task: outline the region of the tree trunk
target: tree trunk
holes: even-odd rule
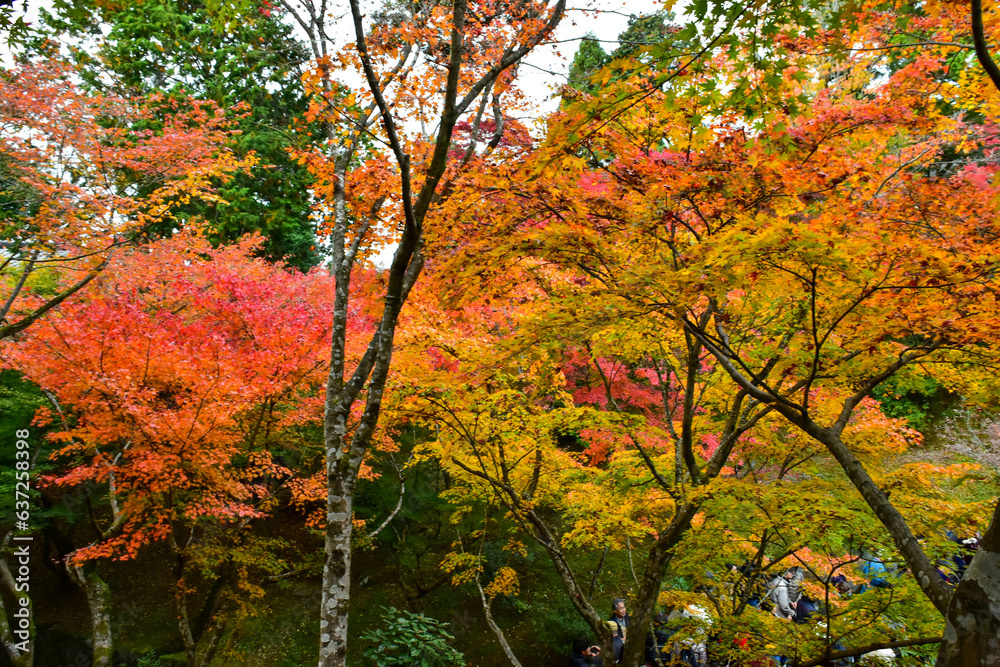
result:
[[[67,568],[76,584],[83,590],[86,596],[91,615],[92,627],[93,655],[93,667],[111,667],[113,656],[113,639],[110,620],[111,598],[109,587],[94,570],[86,574],[82,566],[71,566]]]
[[[831,429],[821,428],[809,419],[800,419],[799,424],[805,432],[823,444],[836,459],[847,476],[888,532],[922,591],[935,607],[943,614],[947,613],[952,592],[940,576],[901,514],[893,505],[885,494],[874,482],[863,465],[844,443],[838,434]]]
[[[998,502],[991,522],[972,561],[952,596],[948,610],[942,644],[936,662],[936,667],[967,667],[993,665],[1000,665],[1000,502]]]
[[[937,667],[962,667],[976,665],[1000,665],[1000,502],[999,500],[990,524],[977,552],[954,593],[947,612],[944,638],[936,663]],[[977,58],[996,89],[1000,91],[1000,70],[991,56],[984,32],[981,0],[971,0],[972,35]]]
[[[35,629],[33,621],[33,606],[26,590],[20,592],[5,558],[0,558],[0,582],[14,600],[13,610],[8,613],[0,597],[0,639],[14,667],[33,667]],[[5,546],[10,541],[11,533],[4,539]],[[14,550],[15,557],[20,554],[20,548]],[[27,599],[28,604],[21,604],[22,599]]]
[[[204,652],[202,659],[202,664],[206,666],[210,665],[218,649],[222,637],[225,632],[225,625],[221,623],[216,623],[211,629],[211,635]]]
[[[178,628],[185,651],[188,667],[198,667],[197,652],[197,645],[191,629],[187,607],[183,592],[179,588],[175,593],[175,603],[178,616]]]
[[[479,593],[485,616],[488,625],[495,635],[500,643],[508,659],[514,667],[522,667],[522,666],[506,639],[505,635],[502,630],[496,623],[491,612],[491,601],[487,599],[486,595],[477,575],[475,582]]]
[[[26,642],[22,642],[21,638],[14,635],[10,625],[10,619],[3,604],[0,598],[0,643],[2,643],[13,667],[32,667],[33,663],[34,645],[33,636]],[[33,634],[33,628],[29,617],[29,632]]]
[[[326,391],[324,438],[327,467],[327,509],[320,621],[319,667],[343,667],[346,663],[346,650],[350,588],[353,493],[358,471],[376,427],[392,355],[393,340],[399,313],[424,265],[422,225],[432,205],[440,199],[439,187],[446,171],[451,140],[457,120],[480,94],[484,95],[502,73],[512,67],[557,26],[565,7],[565,0],[557,0],[551,16],[536,37],[504,51],[504,56],[459,100],[459,88],[464,56],[466,0],[454,0],[446,80],[439,128],[419,191],[414,198],[409,156],[398,132],[392,105],[383,97],[389,80],[376,73],[368,48],[360,0],[349,0],[356,39],[355,50],[374,102],[357,120],[355,137],[341,148],[336,163],[337,182],[334,189],[334,223],[331,239],[336,286],[330,369]],[[344,188],[347,170],[362,133],[366,130],[376,109],[399,169],[399,194],[404,220],[402,234],[386,278],[383,315],[365,353],[348,380],[344,373],[351,272],[360,244],[368,228],[365,222],[357,229],[354,241],[348,244],[349,219]],[[309,22],[285,0],[280,1],[313,38],[315,56],[325,55],[324,11],[309,10]],[[367,391],[363,413],[349,437],[346,426],[353,406],[365,386]],[[410,57],[407,49],[396,67],[403,67]],[[383,196],[372,212],[373,217],[384,200]]]
[[[661,583],[673,554],[673,550],[690,528],[691,522],[700,506],[697,502],[688,501],[680,507],[671,523],[661,534],[650,550],[647,566],[642,576],[637,596],[631,606],[630,625],[627,635],[621,664],[633,667],[645,664],[645,641],[659,595]]]
[[[169,541],[174,557],[173,571],[175,582],[174,600],[177,613],[177,621],[178,629],[185,651],[188,667],[199,667],[197,651],[197,639],[194,634],[186,600],[186,594],[183,583],[186,567],[184,551],[177,542],[175,531],[171,531]]]
[[[320,667],[342,666],[346,664],[346,653],[350,591],[352,520],[354,475],[336,468],[348,466],[350,460],[327,450],[328,476],[327,518],[325,536],[325,560],[323,572],[320,624]]]

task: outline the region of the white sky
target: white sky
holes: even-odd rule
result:
[[[589,32],[593,32],[600,40],[612,41],[626,28],[629,14],[651,14],[662,7],[662,0],[569,0],[567,14],[556,31],[555,39],[558,43],[536,49],[526,60],[519,72],[522,87],[541,108],[542,113],[553,110],[557,105],[556,101],[543,104],[552,94],[553,89],[565,82],[566,73],[579,44],[579,40]],[[51,8],[51,0],[15,0],[15,11],[31,23],[37,22],[39,7]],[[0,64],[8,66],[12,65],[11,54],[3,41],[0,45]],[[349,21],[340,21],[345,29],[345,41],[352,39]],[[602,44],[607,52],[615,47],[610,44]],[[346,6],[339,11],[346,11]]]
[[[614,41],[627,26],[629,14],[638,15],[648,15],[662,8],[662,0],[569,0],[566,16],[556,30],[555,37],[556,44],[539,48],[531,53],[519,70],[520,85],[539,105],[543,113],[554,111],[558,104],[558,100],[544,101],[552,96],[553,88],[565,83],[568,70],[581,38],[591,32],[600,40]],[[610,51],[617,47],[613,44],[603,43],[604,51]]]

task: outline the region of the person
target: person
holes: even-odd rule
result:
[[[800,624],[806,623],[817,610],[817,606],[813,600],[803,594],[802,589],[802,583],[805,578],[804,569],[798,566],[793,566],[787,570],[784,576],[788,592],[789,605],[794,611],[793,621]]]
[[[794,608],[802,597],[801,585],[805,578],[805,574],[802,568],[798,566],[792,566],[785,572],[784,577],[787,583],[787,588],[790,606]]]
[[[807,596],[803,595],[799,600],[795,608],[795,614],[793,621],[798,624],[803,624],[808,623],[813,616],[818,613],[819,607],[815,600]]]
[[[891,588],[892,584],[887,580],[888,572],[886,566],[877,554],[868,554],[862,553],[862,564],[861,571],[868,578],[871,585],[877,588]]]
[[[604,663],[600,653],[600,648],[591,644],[587,639],[581,637],[573,641],[572,648],[573,652],[569,663],[570,667],[600,666],[603,667]]]
[[[646,649],[646,663],[659,667],[669,664],[671,660],[671,651],[672,645],[671,638],[675,631],[668,626],[668,612],[661,610],[654,618],[651,625],[651,631],[647,634]]]
[[[836,575],[829,580],[834,585],[841,597],[848,597],[865,592],[867,588],[864,584],[855,585],[850,582],[845,575]]]
[[[630,617],[626,608],[625,599],[617,598],[612,601],[612,614],[609,619],[609,623],[614,623],[615,628],[612,628],[613,638],[614,659],[616,663],[621,661],[623,654],[625,641],[627,636],[627,632],[630,622]]]
[[[794,618],[795,611],[791,604],[789,597],[788,582],[784,575],[776,575],[769,583],[768,593],[767,596],[773,604],[773,613],[776,617],[791,620]]]
[[[706,636],[705,628],[711,624],[711,617],[707,610],[697,605],[678,607],[672,611],[668,617],[668,622],[675,628],[688,627],[687,639],[674,641],[672,648],[671,664],[686,665],[690,667],[705,667],[708,663]]]

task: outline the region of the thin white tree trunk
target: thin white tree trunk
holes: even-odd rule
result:
[[[481,585],[478,574],[476,575],[475,581],[481,600],[487,624],[496,636],[509,660],[514,667],[522,667],[522,666],[506,639],[502,630],[496,623],[491,613],[491,600],[488,600]]]
[[[503,57],[459,98],[459,84],[463,68],[466,0],[454,0],[445,90],[437,136],[418,191],[414,193],[410,169],[410,158],[397,130],[394,109],[384,96],[391,81],[406,65],[416,44],[405,50],[394,71],[377,73],[368,50],[363,11],[359,0],[350,0],[357,54],[374,102],[356,121],[353,138],[342,146],[335,160],[334,217],[331,239],[336,286],[331,351],[331,365],[326,390],[324,438],[327,467],[327,509],[320,619],[319,667],[345,667],[350,594],[353,493],[358,471],[377,425],[390,365],[394,335],[400,311],[424,265],[423,225],[428,212],[451,185],[440,185],[447,169],[452,136],[457,120],[480,95],[485,95],[503,72],[514,66],[556,27],[564,12],[566,0],[557,0],[548,20],[535,36],[505,50]],[[387,274],[382,317],[366,351],[349,378],[345,372],[347,318],[353,262],[370,223],[361,220],[348,244],[348,226],[352,223],[347,214],[344,188],[348,166],[357,146],[357,139],[375,117],[380,120],[399,171],[399,199],[403,214],[402,235]],[[326,1],[300,0],[300,10],[289,0],[279,0],[311,37],[317,59],[322,55]],[[347,420],[363,388],[367,390],[363,412],[352,433],[347,434]],[[330,126],[327,133],[332,140],[335,136]],[[371,213],[373,218],[384,197]]]
[[[344,665],[346,661],[346,654],[350,592],[351,550],[354,473],[348,470],[349,460],[339,447],[334,453],[327,449],[327,477],[328,487],[325,544],[325,557],[321,598],[320,643],[320,667]]]
[[[0,558],[0,582],[16,603],[12,612],[8,612],[0,598],[0,639],[14,667],[33,667],[35,633],[32,604],[19,605],[20,598],[28,598],[27,591],[19,591],[14,578],[5,559]],[[4,541],[5,546],[11,537],[9,532]]]

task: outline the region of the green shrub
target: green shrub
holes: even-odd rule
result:
[[[910,427],[920,430],[927,428],[932,418],[948,404],[949,391],[934,378],[926,375],[894,375],[883,382],[872,391],[872,397],[879,401],[883,412],[891,418],[907,420]]]
[[[361,638],[373,644],[363,652],[369,662],[380,667],[465,667],[464,655],[449,644],[454,638],[446,629],[448,625],[435,619],[406,611],[400,611],[393,607],[385,608],[388,627],[364,633]]]

